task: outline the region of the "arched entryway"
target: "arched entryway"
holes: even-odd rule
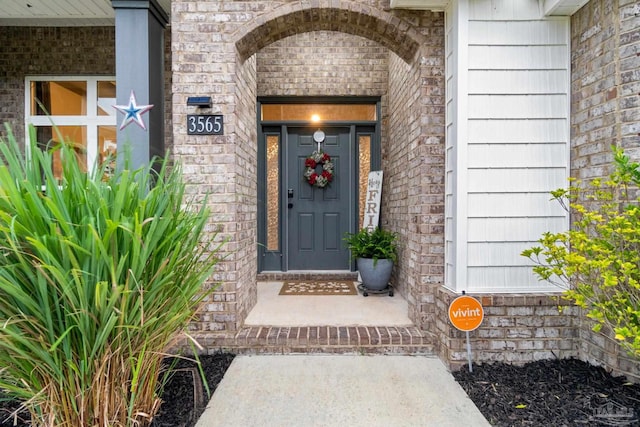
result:
[[[395,274],[398,291],[409,302],[408,315],[415,324],[427,329],[434,309],[434,289],[443,279],[444,253],[444,67],[445,57],[443,13],[424,11],[389,11],[383,1],[365,5],[357,1],[323,2],[316,6],[307,3],[271,2],[270,8],[246,3],[242,13],[213,12],[212,23],[224,16],[224,24],[203,26],[207,31],[220,30],[211,43],[206,41],[206,34],[193,34],[194,38],[205,41],[198,49],[209,64],[198,64],[174,72],[174,95],[187,92],[191,81],[213,82],[210,87],[221,92],[212,98],[220,103],[228,135],[213,138],[207,149],[224,155],[225,164],[217,164],[210,174],[199,175],[203,182],[222,180],[208,202],[227,219],[221,237],[229,237],[228,254],[218,278],[222,283],[217,304],[211,304],[206,327],[228,332],[238,330],[256,302],[256,276],[260,270],[258,220],[265,205],[258,188],[260,184],[259,131],[258,100],[267,97],[370,97],[379,100],[380,165],[385,174],[382,207],[382,225],[399,233],[402,239],[400,258]],[[183,44],[183,29],[172,29],[174,46]],[[222,0],[219,11],[234,3]],[[298,137],[308,138],[303,126]]]

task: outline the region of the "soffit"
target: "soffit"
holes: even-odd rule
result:
[[[590,0],[538,0],[545,16],[569,16],[576,12]],[[455,0],[390,0],[390,8],[401,9],[431,10],[438,11],[443,11],[449,2]],[[516,0],[507,0],[511,2]]]
[[[543,7],[544,14],[548,16],[570,16],[576,12],[590,0],[541,0]]]
[[[451,0],[390,0],[390,4],[391,8],[400,9],[432,10],[437,11],[442,11]]]
[[[0,0],[0,26],[113,26],[115,21],[114,10],[111,4],[111,0]],[[170,12],[171,0],[156,0],[168,15]]]

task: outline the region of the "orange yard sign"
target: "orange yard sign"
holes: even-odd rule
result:
[[[484,316],[483,309],[479,301],[472,297],[463,295],[456,298],[449,306],[449,318],[454,327],[462,331],[473,331],[481,325]]]

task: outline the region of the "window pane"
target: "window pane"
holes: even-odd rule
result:
[[[110,164],[106,172],[111,172],[115,171],[116,154],[117,150],[116,133],[116,126],[98,126],[98,161],[101,165],[110,155]]]
[[[115,115],[115,108],[112,106],[116,104],[116,90],[115,81],[98,81],[97,84],[97,114],[100,116],[111,115]]]
[[[266,146],[267,162],[266,166],[267,178],[266,188],[267,192],[267,250],[274,251],[279,251],[279,135],[268,135],[266,138]]]
[[[261,118],[265,121],[286,121],[290,120],[311,121],[313,116],[317,116],[319,121],[372,121],[376,120],[376,104],[262,104]]]
[[[87,81],[33,81],[31,84],[31,115],[87,115],[86,105]]]
[[[359,185],[359,219],[358,230],[362,227],[364,220],[365,201],[371,162],[371,135],[359,135],[358,140],[359,154],[358,158],[359,164],[359,175],[358,179]]]
[[[86,170],[86,154],[87,132],[85,126],[57,126],[54,128],[50,126],[40,126],[36,128],[38,144],[42,149],[54,150],[54,175],[58,178],[62,178],[62,169],[60,160],[59,147],[61,141],[69,142],[73,146],[80,163],[84,170]]]

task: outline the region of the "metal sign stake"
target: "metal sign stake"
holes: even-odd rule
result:
[[[466,343],[468,358],[468,365],[470,374],[472,371],[473,373],[472,366],[472,362],[471,347],[470,342],[469,331],[466,331]]]

